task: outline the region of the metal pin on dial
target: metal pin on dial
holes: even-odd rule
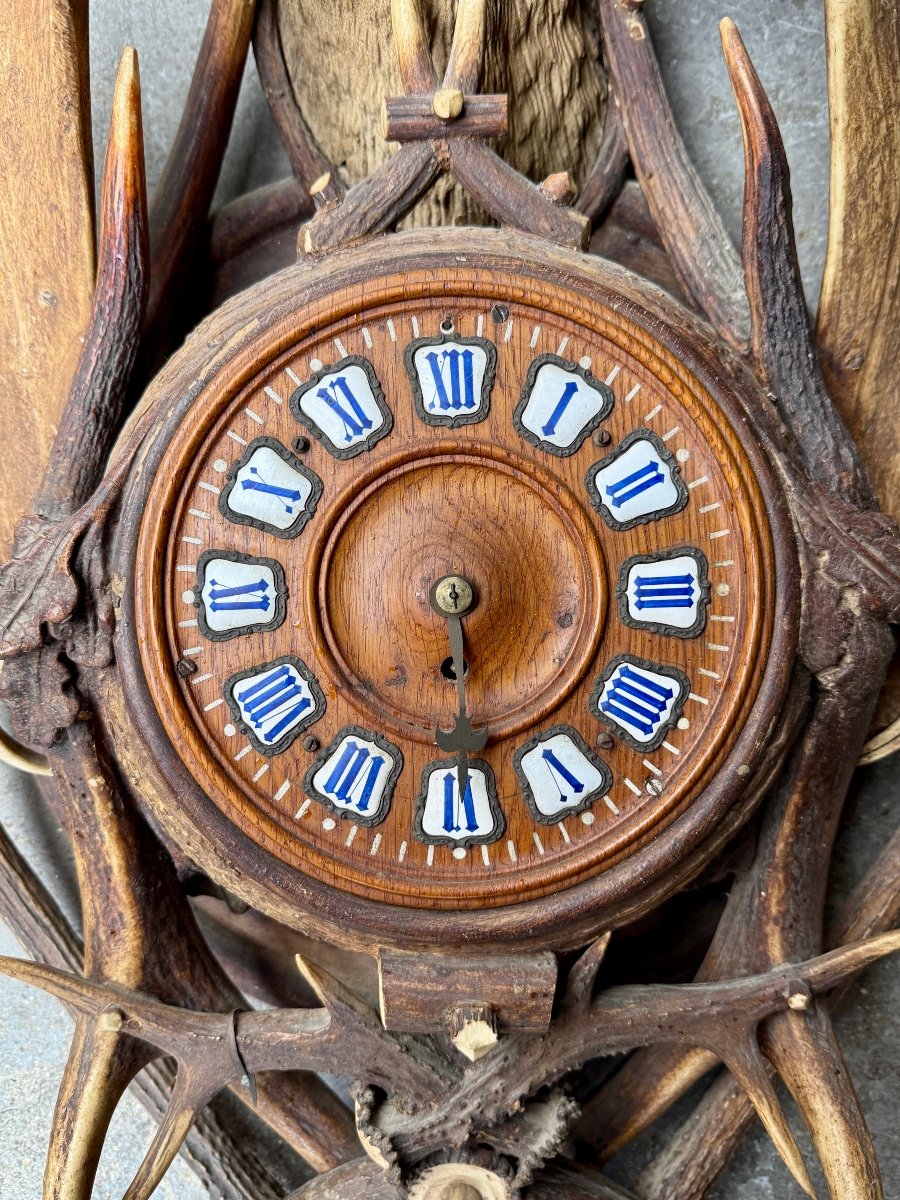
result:
[[[441,616],[461,616],[467,613],[476,605],[476,594],[473,585],[461,575],[449,575],[440,579],[432,586],[429,597],[432,608]]]

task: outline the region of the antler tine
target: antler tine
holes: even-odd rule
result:
[[[791,1092],[808,1128],[832,1194],[846,1200],[881,1200],[884,1194],[881,1173],[871,1136],[826,1007],[811,1004],[809,1010],[776,1014],[761,1028],[761,1044],[766,1055]]]
[[[456,88],[467,94],[478,92],[480,85],[487,27],[487,0],[459,0],[451,49],[443,83],[444,88]]]
[[[900,243],[894,234],[900,212],[900,123],[896,118],[896,89],[900,71],[900,13],[895,5],[862,0],[828,0],[824,3],[830,139],[830,170],[828,234],[816,330],[817,346],[830,393],[850,426],[882,505],[896,517],[900,512],[900,423],[884,419],[885,413],[896,413],[900,399],[900,376],[897,371],[897,332],[900,327],[900,289],[896,288]]]
[[[219,1076],[200,1067],[190,1069],[180,1065],[167,1110],[155,1133],[147,1152],[135,1176],[122,1200],[148,1200],[178,1153],[198,1115],[226,1084]]]
[[[149,289],[148,224],[138,55],[130,46],[121,55],[114,88],[111,119],[100,197],[98,267],[90,325],[35,505],[38,516],[54,522],[69,516],[88,500],[100,480],[112,440],[116,435],[127,384],[137,355],[140,330]],[[117,336],[109,337],[110,328],[115,328]]]
[[[750,349],[757,370],[768,391],[777,397],[780,411],[793,433],[810,474],[849,501],[869,506],[875,503],[870,485],[843,422],[827,395],[815,350],[799,270],[794,233],[788,164],[777,120],[734,22],[726,18],[720,24],[723,52],[735,96],[743,134],[745,175],[742,241],[742,256],[751,323]]]
[[[597,974],[604,960],[612,935],[611,930],[604,933],[589,946],[572,966],[566,984],[563,1005],[567,1012],[581,1012],[586,1014],[589,1009]]]
[[[66,1005],[85,1015],[96,1016],[106,1007],[115,1004],[119,993],[110,985],[83,979],[71,973],[38,963],[0,955],[0,975],[34,986],[52,995]]]
[[[618,96],[640,98],[640,103],[622,105],[622,116],[632,162],[658,231],[687,294],[692,297],[725,341],[739,351],[745,350],[749,330],[747,304],[740,261],[712,201],[691,162],[674,121],[645,20],[633,5],[622,0],[600,0],[599,6],[605,53]]]
[[[212,0],[204,35],[179,126],[151,204],[151,290],[148,307],[147,328],[157,334],[160,322],[165,320],[173,282],[194,248],[209,212],[229,137],[254,22],[255,0]]]
[[[755,1030],[746,1029],[741,1037],[730,1038],[728,1047],[722,1051],[721,1056],[726,1065],[739,1081],[763,1124],[769,1136],[795,1180],[807,1195],[814,1198],[816,1194],[803,1159],[777,1096],[756,1039]]]
[[[44,1196],[50,1198],[65,1197],[70,1200],[89,1195],[95,1171],[111,1121],[123,1094],[140,1070],[157,1056],[153,1049],[134,1039],[113,1036],[105,1026],[106,1020],[114,1030],[120,1019],[115,1012],[93,1017],[78,1015],[55,1105],[44,1176]]]
[[[391,0],[391,12],[394,41],[398,56],[401,78],[408,94],[430,94],[436,89],[438,81],[425,32],[419,0]]]
[[[732,1154],[752,1119],[753,1109],[737,1081],[726,1072],[712,1083],[684,1126],[675,1133],[668,1145],[646,1170],[637,1191],[655,1200],[661,1193],[673,1200],[701,1200]],[[585,1111],[591,1126],[582,1130],[582,1137],[597,1129],[601,1161],[609,1158],[651,1124],[719,1060],[707,1050],[662,1046],[636,1052]],[[896,832],[838,915],[832,943],[865,937],[892,925],[900,914],[900,831]],[[852,978],[848,977],[826,997],[830,1008],[840,1002]]]

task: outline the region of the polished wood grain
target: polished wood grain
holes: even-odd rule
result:
[[[664,347],[652,343],[612,308],[558,287],[472,265],[362,281],[295,313],[281,334],[255,346],[242,378],[229,374],[198,393],[197,416],[179,423],[151,487],[137,554],[136,601],[142,654],[153,701],[178,752],[227,817],[291,868],[353,893],[397,905],[479,908],[549,894],[634,853],[691,803],[727,754],[755,697],[772,629],[772,548],[762,499],[739,439],[706,391]],[[312,362],[334,364],[345,350],[371,360],[395,419],[392,433],[362,457],[338,461],[314,440],[303,460],[326,485],[317,513],[299,539],[288,543],[221,517],[214,497],[228,465],[255,435],[273,435],[289,446],[300,430],[287,402],[295,377],[308,379]],[[220,697],[226,676],[290,652],[312,667],[328,700],[314,734],[324,745],[350,723],[381,732],[403,751],[404,765],[387,820],[367,830],[329,817],[315,800],[307,805],[301,780],[312,759],[300,741],[270,760],[247,748]],[[681,668],[692,680],[681,726],[648,755],[615,741],[603,753],[615,779],[607,800],[554,826],[535,825],[522,799],[511,756],[529,734],[561,722],[573,726],[591,746],[606,729],[588,711],[587,697],[604,666],[619,652]],[[453,716],[454,689],[439,673],[447,634],[426,601],[429,584],[450,569],[470,572],[484,599],[467,621],[472,715],[492,729],[485,757],[493,769],[508,828],[499,842],[455,856],[449,847],[428,847],[413,836],[413,812],[422,769],[441,756],[433,744],[433,726]],[[525,443],[510,416],[532,358],[561,350],[611,382],[617,401],[604,427],[612,441],[601,450],[589,439],[573,456],[559,459]],[[416,414],[401,353],[413,336],[435,334],[449,311],[460,334],[492,339],[499,363],[487,420],[452,431],[430,428]],[[712,598],[706,630],[696,639],[672,638],[626,627],[608,605],[608,584],[626,557],[684,545],[700,547],[709,558]],[[192,569],[200,549],[217,548],[276,558],[287,570],[288,618],[279,629],[222,643],[205,642],[193,622]],[[611,532],[589,505],[583,480],[587,467],[641,425],[658,432],[680,461],[691,499],[683,512],[622,532]],[[198,669],[184,679],[173,668],[187,650]]]
[[[0,554],[9,555],[15,523],[32,509],[89,323],[95,270],[93,161],[91,143],[86,0],[13,0],[0,6],[0,56],[5,84],[0,95],[0,275],[3,279],[4,301],[0,308],[0,431],[6,451],[0,471]]]

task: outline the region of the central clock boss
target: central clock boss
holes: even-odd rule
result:
[[[772,752],[767,740],[788,688],[796,636],[795,552],[781,493],[753,427],[762,397],[702,326],[661,293],[612,265],[509,233],[457,231],[436,247],[424,234],[407,234],[285,271],[236,298],[188,342],[149,390],[159,415],[129,489],[117,547],[126,584],[119,630],[127,718],[148,742],[152,769],[143,782],[156,817],[212,876],[284,921],[352,943],[573,945],[696,871],[751,810]]]

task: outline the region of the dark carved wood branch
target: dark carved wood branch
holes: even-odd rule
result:
[[[418,143],[404,148],[370,176],[348,192],[341,203],[334,208],[324,209],[300,229],[300,249],[303,254],[315,255],[373,234],[391,229],[414,205],[440,174],[440,164],[431,143]]]
[[[628,144],[625,136],[619,104],[615,94],[611,92],[607,106],[603,137],[594,163],[583,185],[575,206],[577,210],[595,222],[603,217],[623,186],[628,160]]]
[[[409,142],[391,159],[336,202],[324,209],[300,231],[299,253],[313,255],[393,227],[408,213],[440,174],[448,170],[486,211],[502,224],[576,248],[586,249],[590,233],[590,221],[578,212],[556,202],[551,194],[534,185],[475,138],[473,129],[468,137]],[[418,0],[393,0],[392,9],[395,42],[403,81],[409,95],[416,97],[434,96],[437,83]],[[442,87],[457,91],[474,90],[480,78],[486,24],[484,0],[465,0],[457,10],[453,41]],[[492,124],[480,136],[487,136],[494,128]]]
[[[278,25],[278,0],[260,0],[253,35],[253,47],[262,86],[295,178],[306,194],[317,178],[335,169],[315,141],[297,104],[285,65]]]
[[[645,20],[632,0],[600,0],[599,7],[606,57],[616,95],[620,98],[623,124],[636,174],[677,275],[686,291],[727,343],[739,351],[746,348],[750,330],[740,262],[715,207],[689,158],[671,112]]]
[[[794,234],[788,164],[775,115],[734,23],[726,19],[721,26],[723,51],[736,99],[743,134],[745,174],[742,259],[751,317],[750,352],[760,378],[795,435],[811,477],[825,485],[850,503],[870,507],[875,503],[872,490],[846,428],[826,392],[813,341],[798,264]]]
[[[455,141],[448,143],[449,168],[454,176],[487,211],[504,225],[578,249],[586,249],[590,234],[590,222],[586,217],[572,209],[554,204],[537,186],[531,183],[485,146],[469,142]]]
[[[464,97],[460,91],[457,95],[457,102],[460,106],[460,115],[447,118],[440,117],[434,112],[435,101],[432,96],[407,96],[391,98],[385,101],[382,132],[387,141],[441,140],[445,138],[461,138],[482,139],[495,138],[508,132],[507,95],[469,95]]]

